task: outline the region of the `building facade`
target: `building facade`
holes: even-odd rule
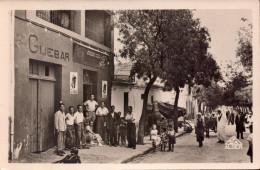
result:
[[[130,71],[132,67],[131,61],[126,63],[118,64],[115,65],[114,81],[113,79],[112,91],[111,104],[116,107],[115,111],[119,111],[122,113],[121,116],[124,116],[126,113],[128,105],[133,107],[133,111],[135,119],[136,126],[138,131],[140,117],[142,112],[143,104],[142,94],[144,94],[145,88],[145,82],[135,77],[130,76]],[[163,102],[174,105],[175,93],[174,91],[163,91],[163,88],[161,87],[160,80],[157,80],[154,85],[150,90],[148,97],[148,105],[150,105],[154,102]],[[187,101],[188,93],[186,85],[185,88],[181,89],[179,98],[178,107],[186,108],[187,104],[186,105]]]
[[[35,11],[15,11],[14,36],[14,70],[15,74],[14,107],[14,130],[13,143],[14,149],[19,143],[23,143],[21,153],[26,153],[43,151],[55,145],[54,128],[54,113],[58,108],[58,104],[62,101],[65,105],[67,113],[69,105],[76,107],[81,104],[89,98],[91,93],[95,95],[98,102],[104,101],[107,105],[111,105],[111,93],[112,79],[114,71],[113,42],[112,13],[109,11],[99,11],[91,10],[87,11],[79,10],[75,11],[67,10],[48,11],[44,10]]]

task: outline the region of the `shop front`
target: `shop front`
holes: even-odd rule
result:
[[[15,85],[15,96],[14,100],[15,104],[14,117],[14,147],[21,142],[23,145],[21,153],[37,152],[45,150],[55,145],[54,126],[54,114],[57,109],[60,101],[64,102],[67,113],[69,105],[75,107],[89,98],[90,94],[95,94],[97,102],[105,101],[106,105],[110,105],[111,99],[111,71],[113,64],[113,57],[106,53],[101,52],[94,47],[83,45],[84,43],[75,41],[70,38],[48,29],[39,26],[17,18],[15,20],[14,49]]]

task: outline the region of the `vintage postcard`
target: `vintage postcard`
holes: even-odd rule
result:
[[[0,169],[44,169],[48,168],[79,169],[184,169],[246,169],[259,168],[259,114],[260,108],[257,103],[259,99],[259,59],[259,1],[255,0],[242,1],[238,0],[228,1],[207,0],[189,1],[65,1],[1,1],[1,34],[2,71],[1,96],[1,127],[3,134],[1,138]]]

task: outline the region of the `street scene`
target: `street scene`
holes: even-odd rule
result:
[[[205,138],[204,144],[203,148],[199,148],[195,139],[196,138],[195,133],[186,134],[179,138],[177,138],[175,148],[173,153],[165,151],[161,152],[159,147],[156,152],[152,152],[149,154],[141,156],[132,160],[128,163],[213,163],[211,162],[220,163],[233,163],[237,162],[244,163],[249,163],[250,160],[246,154],[248,149],[248,143],[246,139],[238,140],[242,142],[243,149],[239,150],[235,149],[226,149],[226,145],[222,144],[216,143],[217,139],[217,134],[213,132],[210,136],[210,138]],[[227,139],[229,139],[235,135],[236,135],[235,130],[235,125],[228,125],[226,131]],[[244,136],[248,136],[250,132],[246,132]]]
[[[14,112],[9,115],[9,163],[48,163],[52,164],[73,163],[104,163],[127,164],[150,163],[253,163],[253,112],[252,89],[253,85],[252,70],[253,61],[252,42],[253,35],[252,10],[246,9],[220,9],[216,10],[204,9],[187,9],[175,10],[16,10],[12,13],[14,25]]]

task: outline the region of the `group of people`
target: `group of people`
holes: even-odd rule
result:
[[[225,128],[228,121],[228,125],[235,123],[236,127],[237,139],[242,138],[240,139],[244,139],[244,135],[243,134],[245,131],[245,124],[248,124],[248,129],[249,127],[250,134],[247,139],[249,142],[249,149],[247,153],[250,157],[252,163],[253,156],[252,149],[252,135],[253,129],[252,112],[251,112],[244,114],[242,111],[238,110],[233,110],[230,114],[230,111],[226,111],[226,113],[221,113],[225,111],[217,110],[217,114],[215,115],[214,115],[207,113],[205,115],[199,112],[195,121],[195,131],[198,144],[199,142],[199,147],[203,146],[204,137],[204,133],[206,128],[206,125],[204,120],[210,116],[211,116],[216,119],[217,125],[217,133],[218,139],[217,143],[224,144],[225,142],[226,137]]]
[[[174,151],[174,145],[176,142],[175,138],[174,123],[172,119],[167,119],[163,117],[160,119],[161,125],[158,130],[157,127],[157,117],[156,117],[154,112],[152,112],[150,116],[148,118],[148,125],[150,134],[150,139],[152,142],[153,151],[156,151],[156,145],[160,142],[159,144],[161,148],[161,151],[165,151],[167,144],[169,148],[168,151]],[[160,137],[157,135],[160,134]]]
[[[69,112],[65,114],[65,104],[61,102],[59,105],[59,110],[55,113],[54,117],[54,122],[57,139],[57,154],[61,156],[65,154],[64,150],[69,150],[75,147],[79,149],[90,149],[87,144],[90,144],[90,146],[96,143],[99,146],[103,146],[105,144],[112,146],[119,146],[121,138],[121,146],[126,146],[126,136],[128,143],[128,147],[135,149],[136,147],[136,133],[135,120],[133,116],[133,110],[131,106],[128,106],[128,110],[125,117],[121,117],[121,112],[115,112],[115,106],[112,105],[109,111],[105,106],[105,102],[101,102],[100,107],[94,99],[93,93],[90,97],[91,98],[82,104],[84,105],[78,105],[76,113],[73,105],[68,108]]]

